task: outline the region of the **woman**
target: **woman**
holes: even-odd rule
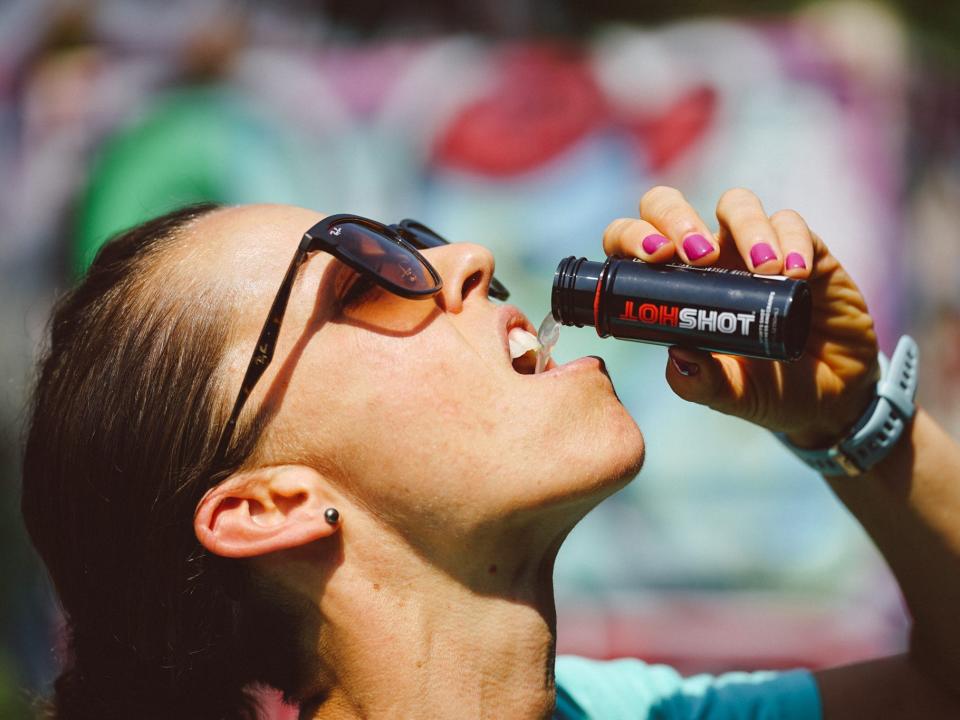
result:
[[[585,358],[538,375],[521,374],[511,362],[507,337],[514,327],[532,328],[515,308],[488,300],[494,258],[477,244],[438,245],[417,254],[399,247],[372,224],[278,205],[229,208],[193,207],[137,227],[106,245],[84,282],[58,305],[37,389],[26,453],[23,510],[29,530],[53,577],[68,622],[68,650],[54,699],[57,718],[247,718],[254,683],[275,686],[300,705],[302,718],[618,718],[819,718],[873,718],[956,717],[960,672],[960,597],[959,450],[921,410],[889,456],[859,478],[830,479],[836,493],[863,523],[896,572],[916,620],[911,652],[903,657],[818,673],[756,674],[682,680],[666,668],[562,658],[555,666],[552,567],[565,535],[588,511],[631,479],[643,464],[644,442],[597,359]],[[871,403],[878,370],[873,325],[854,283],[795,212],[766,215],[757,197],[745,190],[728,191],[718,203],[719,233],[714,236],[677,190],[659,187],[640,200],[640,219],[616,220],[605,233],[604,250],[660,263],[673,257],[698,265],[722,264],[810,279],[816,309],[805,359],[788,365],[672,349],[666,379],[680,396],[784,433],[798,447],[828,446],[843,436]],[[424,248],[432,243],[401,228],[402,236]]]

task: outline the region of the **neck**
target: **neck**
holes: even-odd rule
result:
[[[401,542],[385,542],[382,527],[365,543],[361,528],[344,528],[344,562],[328,577],[319,606],[324,620],[318,650],[324,670],[315,701],[305,703],[300,717],[318,720],[391,717],[418,718],[457,717],[539,719],[551,717],[555,699],[554,677],[555,613],[552,580],[553,564],[562,536],[541,543],[542,551],[522,561],[512,560],[505,550],[532,546],[498,542],[500,553],[491,545],[473,541],[466,547],[476,548],[454,576]]]

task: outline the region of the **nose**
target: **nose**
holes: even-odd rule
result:
[[[491,251],[480,245],[469,243],[453,243],[449,245],[429,249],[423,253],[443,279],[443,287],[436,300],[446,312],[459,313],[462,309],[464,300],[469,296],[487,297],[490,281],[493,275],[495,262]]]

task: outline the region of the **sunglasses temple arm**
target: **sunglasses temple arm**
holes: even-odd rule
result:
[[[218,444],[215,457],[218,461],[224,457],[236,426],[240,414],[247,399],[273,358],[280,329],[292,289],[294,278],[299,267],[307,256],[307,250],[302,242],[289,266],[258,338],[255,350],[244,376],[239,393]]]

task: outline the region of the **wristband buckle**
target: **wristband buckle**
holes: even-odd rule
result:
[[[861,475],[863,471],[853,458],[846,454],[841,446],[843,441],[841,441],[828,450],[829,453],[836,464],[843,470],[847,477],[855,477]]]

